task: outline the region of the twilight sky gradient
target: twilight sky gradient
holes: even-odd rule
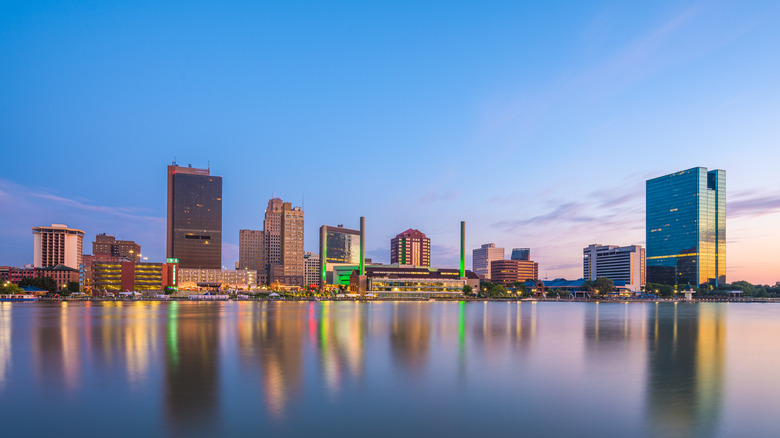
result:
[[[727,169],[727,279],[771,283],[780,280],[780,184],[777,171],[780,158],[780,2],[694,2],[576,1],[564,2],[354,2],[69,2],[5,1],[0,8],[0,210],[0,265],[32,263],[32,226],[60,223],[86,230],[85,253],[89,253],[94,235],[102,232],[137,241],[151,261],[165,257],[165,168],[175,157],[180,165],[207,166],[223,178],[223,265],[232,267],[237,257],[239,228],[261,229],[265,203],[273,194],[300,206],[305,195],[306,250],[317,251],[317,228],[323,224],[357,227],[359,215],[367,218],[367,249],[374,260],[389,262],[389,238],[412,226],[432,238],[434,266],[457,266],[459,220],[466,220],[469,249],[491,241],[507,248],[530,247],[543,277],[580,278],[582,249],[589,244],[644,244],[644,180],[695,166]]]

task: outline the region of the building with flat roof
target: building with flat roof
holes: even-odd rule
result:
[[[92,244],[92,251],[93,255],[108,255],[119,258],[123,258],[137,262],[141,262],[141,246],[133,241],[129,240],[117,240],[113,235],[109,235],[103,233],[97,235]]]
[[[482,244],[481,247],[472,251],[473,257],[472,261],[473,267],[473,272],[483,279],[487,280],[491,280],[491,272],[490,265],[493,260],[503,260],[505,255],[505,248],[497,248],[494,243]]]
[[[59,265],[67,266],[74,269],[78,269],[82,262],[84,231],[77,229],[72,229],[63,224],[52,224],[50,227],[44,226],[32,228],[34,239],[34,267],[47,267]]]
[[[351,272],[349,292],[364,295],[370,293],[378,297],[393,298],[412,298],[453,297],[462,296],[464,286],[468,285],[476,290],[479,286],[479,277],[471,271],[466,271],[465,278],[460,277],[460,269],[440,269],[407,265],[365,266],[365,284],[362,283],[357,270]]]
[[[360,231],[343,227],[343,225],[339,225],[335,227],[324,225],[320,227],[319,241],[320,255],[320,274],[328,284],[333,284],[333,278],[332,273],[334,268],[342,265],[359,266],[360,262]]]
[[[222,177],[210,175],[210,169],[201,169],[179,166],[175,163],[167,167],[167,234],[166,257],[179,259],[181,267],[192,268],[221,269],[222,245]]]
[[[163,292],[168,287],[175,287],[176,264],[139,262],[124,260],[120,261],[92,261],[92,276],[91,289],[93,296],[100,296],[106,293],[125,292],[138,292],[146,294]]]
[[[530,259],[530,248],[513,248],[512,251],[511,256],[511,260],[516,260],[529,261]]]
[[[583,278],[592,281],[600,277],[610,278],[615,284],[622,283],[633,292],[639,292],[645,283],[645,249],[639,245],[623,246],[592,244],[583,249]]]
[[[203,289],[245,289],[256,288],[257,271],[247,269],[242,270],[202,269],[180,268],[178,274],[179,289],[195,291]]]
[[[249,269],[259,271],[264,270],[265,260],[265,232],[260,230],[243,229],[239,231],[239,252],[238,269]]]
[[[304,252],[304,286],[312,286],[316,288],[320,286],[321,277],[320,272],[320,256],[311,252]]]
[[[530,280],[538,279],[538,263],[528,260],[505,260],[495,260],[491,262],[491,268],[490,281],[497,284],[508,285],[517,282],[522,282]]]
[[[647,282],[664,284],[717,285],[726,284],[726,173],[723,169],[709,171],[702,166],[646,180],[646,246]]]
[[[423,233],[415,229],[408,229],[391,239],[391,264],[411,265],[429,267],[430,265],[430,239]]]

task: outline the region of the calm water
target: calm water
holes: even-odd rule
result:
[[[615,436],[744,437],[777,436],[780,425],[780,377],[776,374],[780,361],[780,307],[772,304],[572,303],[393,302],[371,303],[137,303],[95,304],[0,303],[0,414],[4,436],[360,436],[383,437],[424,436],[466,437],[493,436],[557,436],[594,437]]]

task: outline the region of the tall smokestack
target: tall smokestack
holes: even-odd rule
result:
[[[461,221],[460,249],[460,277],[463,278],[465,277],[465,221]]]
[[[365,268],[364,264],[365,256],[365,217],[360,216],[360,262],[359,275],[364,277],[365,273]]]

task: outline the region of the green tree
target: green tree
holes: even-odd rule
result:
[[[755,296],[756,288],[750,283],[746,281],[736,281],[731,283],[731,288],[734,289],[742,290],[745,296]]]
[[[54,294],[57,290],[57,285],[53,278],[47,277],[38,277],[36,278],[25,278],[20,281],[19,284],[20,287],[31,286],[39,289],[49,291],[47,292]]]
[[[591,291],[595,290],[595,285],[593,281],[589,280],[585,280],[583,283],[583,285],[581,287],[582,290],[587,291]]]
[[[645,292],[649,293],[658,294],[659,296],[670,297],[674,295],[675,291],[674,287],[670,285],[661,284],[653,283],[647,283],[645,287]]]
[[[490,296],[493,297],[505,297],[507,294],[507,290],[505,286],[498,284],[500,285],[494,285],[490,292]]]
[[[593,283],[594,289],[600,294],[605,294],[611,292],[615,290],[614,283],[611,279],[604,277],[597,277]]]
[[[67,290],[72,293],[75,292],[79,292],[80,286],[78,282],[71,281],[67,283]]]
[[[25,293],[23,292],[25,291],[15,284],[8,282],[3,282],[5,283],[0,283],[0,294],[20,294]]]
[[[463,290],[463,294],[466,295],[470,295],[473,293],[473,289],[472,286],[468,285],[464,285]]]

